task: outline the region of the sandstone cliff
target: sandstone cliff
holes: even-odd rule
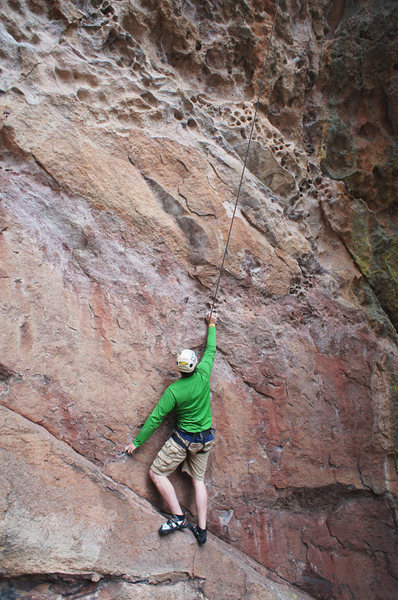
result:
[[[157,509],[164,509],[147,476],[148,466],[173,425],[170,418],[132,458],[117,458],[117,453],[137,432],[164,389],[175,377],[174,356],[182,347],[203,348],[205,310],[209,306],[223,252],[247,144],[275,3],[267,0],[224,2],[161,0],[1,0],[1,115],[1,292],[0,595],[6,598],[241,598],[282,600],[296,598],[393,600],[397,594],[397,474],[394,463],[398,453],[397,240],[397,3],[393,0],[281,0],[267,74],[219,296],[218,351],[212,378],[212,400],[217,442],[208,470],[210,542],[200,550],[189,532],[161,541],[155,531],[163,519]],[[186,507],[194,514],[193,499],[181,473],[173,479]]]

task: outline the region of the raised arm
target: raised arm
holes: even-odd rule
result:
[[[216,351],[216,330],[217,314],[213,312],[212,314],[207,316],[208,326],[208,332],[206,348],[201,361],[198,365],[196,369],[203,372],[210,376],[213,365],[215,355]]]

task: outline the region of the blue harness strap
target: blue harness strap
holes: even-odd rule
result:
[[[173,440],[187,451],[192,443],[202,443],[202,449],[197,452],[197,454],[204,452],[204,448],[206,443],[214,438],[213,432],[214,430],[212,428],[199,432],[194,433],[188,432],[177,427],[175,432],[173,432],[172,437]]]

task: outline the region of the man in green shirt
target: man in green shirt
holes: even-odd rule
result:
[[[200,545],[205,543],[207,530],[207,492],[204,482],[204,476],[210,450],[214,442],[210,402],[210,378],[216,350],[216,327],[217,316],[212,312],[208,317],[208,333],[206,349],[199,365],[195,353],[191,350],[183,350],[177,358],[177,366],[181,373],[181,378],[167,387],[163,395],[133,442],[124,448],[127,453],[131,454],[151,436],[161,423],[166,414],[174,409],[177,417],[177,428],[171,437],[160,450],[149,471],[150,478],[169,507],[171,516],[158,532],[163,535],[188,527],[187,519],[180,506],[173,486],[168,477],[182,462],[182,469],[192,477],[199,525],[191,528]]]

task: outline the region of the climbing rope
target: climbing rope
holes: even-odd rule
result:
[[[248,159],[249,151],[252,139],[260,101],[262,91],[265,79],[271,44],[275,28],[276,18],[279,6],[279,0],[277,0],[276,3],[272,26],[267,48],[259,89],[254,115],[251,126],[249,139],[247,147],[239,184],[229,230],[222,261],[220,268],[214,295],[213,300],[212,307],[209,313],[210,319],[214,310],[225,261],[227,254],[234,220],[237,208],[242,185]]]

